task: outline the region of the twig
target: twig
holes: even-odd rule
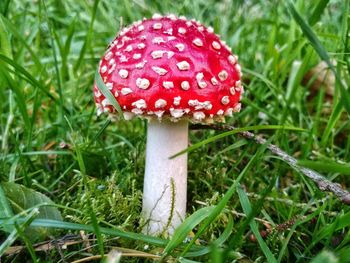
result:
[[[335,195],[345,204],[350,205],[350,193],[342,188],[340,184],[332,182],[317,172],[311,169],[298,165],[297,160],[273,144],[267,144],[267,148],[273,153],[289,164],[293,168],[302,173],[316,183],[316,184],[321,191],[326,191],[331,192]],[[202,125],[196,124],[191,126],[191,129],[210,129],[222,131],[233,130],[236,128],[234,126],[226,125]],[[267,143],[265,139],[252,133],[247,131],[239,132],[237,133],[243,137],[254,141],[259,144],[263,145]]]

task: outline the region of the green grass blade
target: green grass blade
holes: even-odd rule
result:
[[[338,215],[336,219],[337,220],[335,220],[329,224],[324,226],[323,228],[319,230],[317,234],[314,235],[314,239],[311,246],[315,245],[317,243],[321,240],[325,238],[329,237],[333,235],[333,232],[346,228],[350,226],[350,211],[342,215]]]
[[[4,23],[4,19],[2,15],[0,15],[0,53],[10,58],[12,58],[12,49],[8,32],[7,28],[6,28]]]
[[[76,19],[74,19],[72,23],[70,25],[68,29],[67,36],[64,46],[61,51],[62,65],[61,67],[62,77],[63,80],[68,79],[68,73],[69,69],[68,58],[70,54],[69,54],[72,44],[73,37],[76,29]]]
[[[319,0],[313,11],[311,17],[310,15],[309,22],[308,20],[310,26],[312,26],[317,23],[320,19],[324,10],[327,6],[329,2],[329,0]]]
[[[90,199],[88,198],[86,201],[90,211],[89,215],[95,232],[98,244],[99,250],[101,256],[104,255],[104,244],[97,218]],[[93,190],[89,188],[88,180],[86,172],[86,169],[80,146],[73,138],[72,141],[74,146],[76,158],[81,172],[82,180],[83,185],[86,190],[92,191]],[[70,126],[73,133],[73,129],[70,123],[66,117],[69,126]]]
[[[252,126],[240,128],[237,128],[231,131],[224,132],[220,134],[201,141],[201,142],[195,144],[189,147],[170,157],[170,159],[174,158],[178,156],[187,152],[188,153],[205,145],[215,141],[222,138],[239,133],[245,131],[267,130],[281,130],[300,131],[304,131],[306,130],[300,128],[287,126],[273,125],[260,125],[256,126]]]
[[[325,61],[334,74],[341,93],[340,99],[342,102],[343,106],[350,115],[350,94],[333,64],[331,63],[330,58],[327,52],[312,29],[307,23],[301,16],[296,9],[294,5],[291,0],[288,0],[287,6],[294,19],[298,24],[304,34],[309,41],[312,46],[321,59]]]
[[[111,121],[112,120],[107,119],[103,125],[99,130],[93,137],[90,142],[88,146],[88,148],[97,140],[109,125],[110,125]]]
[[[11,233],[7,236],[6,240],[3,241],[0,246],[0,256],[2,256],[6,251],[16,240],[18,238],[17,231],[16,229],[13,229]],[[7,226],[7,228],[12,227],[10,228],[14,228],[14,226]]]
[[[0,156],[0,160],[10,159],[14,158],[18,156],[46,156],[54,154],[55,155],[72,155],[72,153],[68,151],[32,151],[28,152],[23,152],[12,154],[8,154],[5,156]]]
[[[334,173],[339,173],[345,175],[350,175],[350,165],[337,163],[336,162],[322,161],[315,161],[303,160],[299,160],[298,162],[298,166],[299,165],[319,171]]]
[[[229,220],[225,229],[223,233],[213,242],[212,243],[213,246],[219,247],[228,239],[232,232],[234,225],[233,219],[231,215],[229,213]],[[202,256],[207,254],[211,251],[210,247],[206,247],[197,251],[189,252],[188,252],[183,256],[187,257],[195,257]]]
[[[15,242],[18,236],[18,232],[16,228],[20,227],[24,229],[30,225],[33,221],[35,217],[35,216],[39,214],[39,209],[35,208],[24,218],[19,222],[14,222],[11,225],[3,224],[7,221],[3,219],[0,219],[0,228],[6,229],[6,228],[10,227],[14,228],[12,232],[10,234],[6,239],[0,246],[0,256],[2,256],[7,249],[9,247]]]
[[[252,220],[255,220],[255,216],[256,218],[261,211],[264,215],[263,208],[263,207],[266,202],[266,198],[272,191],[272,189],[275,185],[278,176],[276,175],[273,179],[269,181],[268,186],[264,188],[254,206],[250,213],[247,215],[245,220],[240,222],[240,224],[236,226],[236,230],[235,235],[232,236],[227,249],[228,251],[244,245],[243,239],[245,235],[246,230],[250,224]],[[261,151],[262,147],[258,150]]]
[[[24,37],[21,32],[18,32],[18,28],[14,25],[7,19],[3,17],[2,18],[3,22],[6,27],[7,30],[21,43],[30,54],[31,59],[34,63],[38,72],[47,76],[47,72],[36,52],[34,52],[32,46],[29,45]]]
[[[302,223],[301,220],[296,220],[290,228],[288,234],[284,237],[284,241],[282,247],[280,247],[279,251],[278,262],[283,262],[283,260],[287,260],[288,259],[283,257],[289,254],[285,252],[288,251],[288,246],[290,246],[290,242],[292,237],[296,234],[296,228],[300,225],[307,223],[308,223],[314,218],[318,216],[325,209],[321,206],[317,209],[311,214],[308,214],[306,217],[305,215],[310,209],[310,207],[312,203],[312,201],[310,201],[303,209],[303,211],[300,211],[298,215],[300,218],[304,217]],[[309,249],[311,248],[307,247],[307,250],[310,251]]]
[[[61,74],[59,68],[57,54],[55,42],[55,34],[54,30],[53,25],[48,17],[48,14],[46,6],[45,1],[42,1],[42,6],[44,7],[45,15],[46,22],[49,28],[48,29],[50,38],[50,42],[52,49],[52,54],[55,73],[57,88],[59,106],[60,110],[59,115],[59,123],[61,124],[61,128],[64,128],[63,115],[64,117],[64,102],[62,89],[62,85]]]
[[[296,61],[292,63],[291,71],[289,75],[286,91],[285,98],[286,96],[286,107],[284,107],[281,119],[279,123],[284,125],[288,116],[292,112],[293,112],[290,107],[290,106],[295,99],[295,95],[302,77],[302,75],[304,72],[301,61]]]
[[[22,78],[29,82],[33,87],[37,87],[51,99],[55,102],[59,101],[38,81],[25,69],[20,65],[14,61],[7,57],[0,54],[0,61],[3,61],[13,67],[15,71],[17,76],[22,76]]]
[[[8,11],[11,0],[3,0],[1,1],[0,2],[0,13],[5,16],[6,16]]]
[[[96,84],[98,88],[101,92],[108,100],[117,111],[119,115],[119,118],[124,119],[123,112],[119,104],[113,95],[105,85],[98,70],[96,70],[95,77]]]
[[[100,0],[95,0],[94,3],[92,10],[92,14],[88,30],[86,34],[85,40],[83,44],[83,46],[80,52],[79,57],[75,65],[74,66],[74,70],[77,71],[80,67],[80,66],[84,59],[87,48],[91,41],[93,31],[93,27],[96,16],[98,4],[99,4]]]
[[[340,262],[335,255],[335,254],[329,251],[323,251],[317,255],[314,259],[312,259],[310,263],[336,263]]]
[[[335,127],[335,126],[339,119],[343,111],[343,108],[341,103],[339,102],[337,102],[335,106],[334,106],[330,117],[329,118],[328,122],[327,120],[327,125],[325,129],[324,130],[321,140],[321,145],[325,148],[329,140],[330,134],[331,136],[332,131]]]
[[[264,145],[259,148],[259,149],[242,171],[234,182],[230,187],[218,204],[217,204],[213,210],[208,216],[199,229],[191,241],[185,248],[182,252],[180,256],[184,256],[194,243],[199,237],[217,217],[223,210],[227,204],[234,194],[238,185],[240,181],[246,173],[250,170],[257,159],[260,155],[262,151],[262,149],[266,149]]]
[[[123,231],[116,228],[111,228],[99,227],[101,233],[107,235],[111,236],[124,238],[132,240],[136,240],[151,244],[157,246],[166,246],[169,240],[164,240],[159,238],[145,235],[136,233]],[[44,219],[36,219],[29,225],[32,227],[42,227],[59,229],[74,230],[83,230],[89,232],[94,232],[94,227],[91,225],[80,224],[54,220]],[[21,218],[15,220],[11,219],[0,219],[0,228],[1,228],[7,225],[13,226],[17,222],[21,223],[25,221],[25,219]]]
[[[163,256],[163,258],[167,256],[168,255],[185,240],[191,230],[205,219],[212,212],[215,207],[205,207],[198,210],[191,215],[187,218],[184,221],[175,231],[172,238],[164,249]]]
[[[22,116],[25,126],[26,133],[27,132],[31,130],[31,124],[29,116],[27,110],[27,106],[25,98],[23,93],[18,86],[18,85],[7,71],[6,68],[8,67],[5,67],[0,64],[0,72],[3,77],[3,79],[5,79],[15,95],[16,103],[19,110]],[[1,57],[5,57],[0,54],[0,60],[2,58]]]
[[[12,216],[13,214],[13,212],[10,206],[2,188],[1,183],[0,186],[0,218],[7,218]]]
[[[202,263],[199,261],[195,261],[191,260],[181,257],[178,259],[178,262],[183,263]]]
[[[18,236],[22,239],[26,246],[26,248],[31,256],[32,260],[32,262],[37,263],[35,262],[39,262],[38,261],[34,248],[32,244],[32,239],[31,241],[25,233],[25,229],[24,229],[16,224],[15,223],[15,227],[17,231]]]
[[[257,225],[255,221],[251,221],[249,225],[252,231],[256,238],[261,249],[265,256],[266,256],[267,262],[277,262],[276,258],[274,256],[261,236]],[[252,211],[251,205],[247,196],[243,189],[239,187],[237,187],[237,191],[243,210],[246,215],[249,215]]]

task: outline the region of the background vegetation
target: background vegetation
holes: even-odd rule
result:
[[[245,93],[242,112],[226,122],[237,127],[246,127],[256,125],[285,125],[303,128],[305,132],[281,131],[259,131],[270,141],[329,178],[349,188],[350,155],[349,82],[350,64],[349,31],[350,23],[349,0],[243,1],[198,0],[194,1],[100,0],[59,1],[55,0],[0,0],[0,180],[0,217],[9,219],[0,221],[2,229],[0,251],[4,262],[68,262],[85,258],[99,260],[99,254],[117,250],[123,254],[122,262],[141,262],[162,256],[166,261],[195,262],[309,262],[350,262],[350,209],[331,194],[321,192],[314,183],[274,156],[262,146],[235,135],[225,137],[189,153],[188,215],[192,218],[184,225],[185,235],[178,234],[170,243],[164,239],[140,235],[140,218],[146,129],[144,121],[136,119],[130,122],[111,123],[105,116],[96,117],[92,93],[93,78],[100,57],[121,26],[155,13],[184,15],[212,26],[238,55],[244,74]],[[196,130],[189,133],[192,145],[219,133],[214,131]],[[333,74],[327,70],[328,66],[313,68],[328,56],[334,68]],[[190,235],[202,231],[197,241],[191,243],[186,233],[191,230]],[[31,222],[40,228],[26,228]],[[114,253],[111,257],[118,261],[120,254]]]

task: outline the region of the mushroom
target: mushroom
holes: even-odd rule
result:
[[[233,112],[239,112],[241,107],[240,97],[243,92],[243,88],[241,84],[241,70],[236,56],[231,53],[231,49],[214,33],[212,28],[204,26],[197,21],[171,15],[166,16],[154,15],[152,19],[147,19],[133,23],[130,27],[124,28],[112,42],[100,62],[99,71],[102,79],[106,86],[114,96],[122,109],[125,119],[130,119],[137,116],[148,120],[147,140],[142,213],[146,223],[143,231],[153,235],[162,234],[166,236],[172,235],[176,227],[184,220],[186,213],[187,183],[187,153],[172,159],[168,158],[188,147],[188,122],[201,123],[223,122],[226,115],[231,117]],[[98,113],[107,112],[113,115],[116,111],[95,83],[94,90],[94,96]]]

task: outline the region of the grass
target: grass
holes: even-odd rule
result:
[[[13,199],[5,198],[7,189],[0,189],[0,216],[1,228],[7,231],[0,234],[0,257],[5,262],[68,262],[110,252],[116,246],[122,253],[122,262],[142,262],[161,257],[164,261],[195,262],[306,262],[350,262],[350,209],[330,194],[322,192],[308,179],[271,154],[265,148],[229,132],[223,135],[219,132],[204,130],[190,131],[191,148],[189,153],[188,218],[171,241],[161,238],[142,235],[140,221],[146,126],[143,120],[111,122],[104,116],[97,118],[92,97],[92,87],[99,59],[121,26],[155,13],[172,13],[198,19],[206,25],[211,25],[238,55],[244,74],[245,93],[242,112],[226,121],[244,130],[253,129],[290,154],[298,158],[302,164],[319,171],[329,178],[349,188],[350,137],[349,99],[350,67],[349,47],[350,19],[350,0],[280,1],[217,1],[213,0],[183,1],[135,1],[79,0],[73,1],[35,0],[1,0],[0,8],[0,181],[20,184],[30,190],[22,206]],[[319,72],[310,77],[309,71],[322,60],[327,62],[336,79],[331,86],[324,81],[315,81]],[[49,205],[61,213],[64,221],[49,219],[44,203],[40,205],[28,202],[37,198],[37,191],[47,196],[55,203]],[[55,239],[66,244],[66,249],[38,249],[41,241]],[[258,130],[267,125],[274,127],[297,127],[304,130]],[[37,233],[33,226],[48,229],[36,237],[27,233]],[[22,250],[11,255],[5,252],[23,245]],[[82,236],[91,240],[82,242],[78,230],[84,230]],[[189,240],[188,232],[195,238]]]

